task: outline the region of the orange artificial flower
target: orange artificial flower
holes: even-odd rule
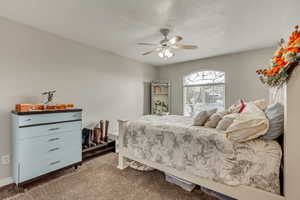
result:
[[[281,59],[277,61],[277,64],[280,66],[285,66],[287,63],[283,60]]]
[[[293,42],[299,38],[300,38],[300,32],[298,30],[299,26],[298,25],[296,26],[295,27],[296,30],[293,32],[292,33],[292,34],[289,38],[288,44],[289,46],[292,45]]]
[[[269,69],[266,73],[267,76],[273,76],[273,72],[271,68],[270,71]]]
[[[276,67],[272,69],[272,72],[275,74],[279,72],[281,68],[282,67]]]
[[[276,67],[273,68],[263,72],[263,74],[269,76],[269,77],[273,76],[279,72],[281,68],[280,66]]]
[[[291,49],[290,47],[288,51],[295,53],[299,53],[300,51],[300,49],[296,47],[291,47]]]
[[[286,48],[283,52],[285,54],[289,52],[298,53],[300,52],[300,49],[297,47],[290,47]]]
[[[274,57],[278,57],[282,56],[283,50],[285,50],[281,47],[279,47],[276,51],[274,55]]]
[[[283,73],[288,74],[288,72],[280,71],[283,69],[290,66],[288,65],[291,64],[285,60],[290,60],[289,57],[293,58],[294,54],[299,54],[300,52],[300,33],[299,26],[295,26],[295,29],[290,36],[288,41],[288,45],[285,49],[285,43],[283,39],[280,41],[280,45],[277,49],[272,58],[272,64],[271,68],[267,69],[259,69],[255,72],[259,75],[262,82],[270,85],[273,86],[279,85],[282,81],[281,80],[281,75],[278,73]],[[299,59],[297,58],[296,62],[299,63]],[[267,78],[270,77],[272,78]]]
[[[280,56],[275,56],[272,58],[276,61],[278,61],[282,59]]]

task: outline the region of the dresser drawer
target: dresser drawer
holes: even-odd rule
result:
[[[80,149],[72,149],[74,150],[70,150],[63,153],[58,157],[55,158],[47,161],[47,168],[48,172],[54,171],[58,169],[62,168],[66,166],[73,165],[71,164],[77,163],[82,161],[82,153]]]
[[[41,126],[36,126],[20,128],[16,137],[17,140],[21,140],[30,138],[44,136],[54,134],[56,133],[67,132],[74,130],[81,130],[81,121],[76,121],[74,122],[69,122],[53,124]]]
[[[21,116],[23,115],[18,116],[18,125],[19,127],[26,126],[30,126],[40,124],[54,123],[59,122],[77,120],[81,120],[81,112],[67,112],[65,113],[60,113],[42,114],[27,115]]]
[[[46,168],[46,164],[43,162],[34,162],[30,163],[19,163],[18,170],[18,177],[14,177],[16,178],[18,183],[20,183],[34,178],[42,175],[46,173],[47,173],[48,169]]]
[[[76,163],[81,162],[82,158],[80,149],[75,149],[71,150],[71,149],[67,151],[62,153],[58,156],[50,159],[46,159],[46,158],[40,161],[37,161],[22,163],[19,166],[19,181],[17,182],[23,182],[31,179],[36,177],[56,170],[73,164]]]
[[[43,137],[39,137],[30,139],[21,140],[18,142],[19,150],[18,155],[19,153],[19,158],[20,162],[28,163],[41,161],[59,157],[62,153],[79,149],[81,152],[81,137],[80,130],[75,130],[67,132],[58,133]]]

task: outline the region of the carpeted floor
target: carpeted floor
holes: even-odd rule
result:
[[[0,199],[8,198],[7,200],[87,200],[217,200],[213,197],[210,197],[199,189],[189,193],[174,185],[166,182],[162,173],[157,171],[149,172],[141,172],[128,168],[124,170],[119,170],[116,168],[117,162],[117,154],[112,153],[84,162],[78,170],[70,169],[64,170],[57,173],[55,175],[29,185],[24,193],[18,193],[12,189],[0,191]]]

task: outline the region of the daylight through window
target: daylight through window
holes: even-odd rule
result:
[[[225,98],[225,73],[218,71],[203,71],[199,72],[193,73],[184,77],[183,83],[184,85],[184,116],[193,116],[197,112],[204,110],[213,108],[217,108],[220,110],[224,110]]]

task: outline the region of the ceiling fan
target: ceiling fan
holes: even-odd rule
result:
[[[170,30],[166,28],[162,28],[164,29],[160,29],[161,34],[164,36],[163,40],[161,40],[159,44],[149,43],[138,43],[138,45],[154,46],[158,46],[156,48],[150,51],[144,53],[141,55],[147,55],[156,52],[158,52],[158,56],[162,58],[167,59],[172,57],[175,55],[173,51],[171,50],[180,49],[194,49],[199,48],[195,45],[188,45],[176,44],[183,39],[181,36],[174,36],[170,38],[168,38],[168,34],[170,33]]]

